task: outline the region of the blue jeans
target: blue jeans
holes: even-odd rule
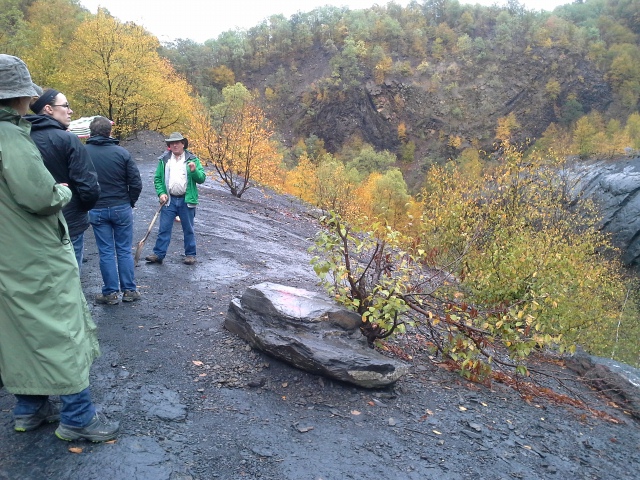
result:
[[[153,252],[159,259],[163,259],[165,256],[170,243],[173,224],[176,216],[180,216],[184,239],[184,248],[186,256],[196,256],[196,246],[194,230],[195,208],[188,207],[184,197],[179,197],[171,196],[169,205],[163,206],[161,210],[159,232]]]
[[[102,295],[108,295],[120,291],[136,291],[136,286],[134,275],[134,262],[132,253],[133,229],[133,218],[132,207],[128,204],[118,206],[96,209],[89,211],[89,219],[93,229],[100,260],[100,266],[103,282]]]
[[[60,395],[62,406],[60,413],[60,423],[66,425],[77,427],[83,427],[89,424],[96,412],[95,408],[91,400],[90,391],[87,387],[86,389],[76,394],[64,395]],[[45,395],[16,395],[17,403],[13,412],[14,415],[34,415],[49,397]]]
[[[80,234],[71,238],[70,239],[73,246],[76,259],[78,266],[79,272],[81,272],[83,259],[84,239],[84,232]]]

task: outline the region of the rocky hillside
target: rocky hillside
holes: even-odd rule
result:
[[[292,94],[270,109],[271,118],[275,118],[288,143],[314,135],[322,139],[330,152],[338,152],[349,139],[359,136],[377,148],[399,153],[403,143],[414,142],[416,149],[412,159],[404,165],[404,171],[422,167],[426,158],[436,161],[455,157],[466,147],[477,146],[486,151],[492,151],[498,119],[514,113],[519,125],[513,132],[513,141],[522,142],[540,137],[551,122],[563,122],[564,110],[560,107],[570,98],[575,98],[586,112],[593,110],[606,111],[614,102],[614,94],[604,75],[595,65],[579,55],[571,55],[561,49],[534,49],[526,57],[515,51],[506,61],[492,60],[472,65],[454,58],[443,61],[431,67],[430,72],[405,76],[399,74],[389,75],[379,85],[371,78],[364,78],[363,82],[337,94],[315,97],[306,108],[300,100],[320,83],[325,69],[318,66],[330,60],[320,52],[300,59],[297,64],[298,74],[290,77],[290,87]],[[264,90],[270,86],[269,67],[248,73],[239,79],[252,89]],[[546,83],[555,79],[559,83],[560,91],[555,101],[551,100],[545,90]],[[406,140],[399,139],[398,128],[402,123],[406,129]],[[458,136],[462,142],[457,145],[450,140]],[[550,67],[561,63],[563,68]]]
[[[553,13],[528,11],[516,1],[504,7],[464,6],[453,0],[432,0],[403,7],[393,4],[354,11],[327,6],[288,18],[276,15],[246,32],[227,32],[201,46],[186,41],[165,47],[164,53],[204,97],[215,103],[216,91],[239,80],[258,94],[287,147],[316,135],[330,152],[339,155],[346,145],[360,140],[397,154],[403,172],[418,175],[429,164],[457,158],[468,146],[487,153],[493,151],[498,124],[510,115],[508,138],[517,143],[539,138],[552,122],[570,128],[580,116],[595,111],[624,123],[629,114],[637,110],[640,97],[640,56],[638,18],[640,14],[631,2],[588,0],[559,7]]]

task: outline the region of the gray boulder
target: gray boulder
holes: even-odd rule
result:
[[[359,331],[361,320],[358,314],[340,307],[322,295],[305,290],[271,283],[262,283],[248,288],[240,298],[236,297],[230,303],[224,325],[230,331],[238,335],[255,348],[304,370],[367,388],[383,387],[392,384],[408,371],[408,365],[386,357],[367,346],[366,341]]]
[[[612,234],[613,242],[622,250],[622,258],[625,264],[636,266],[640,264],[640,156],[631,159],[615,160],[603,160],[588,162],[578,162],[570,169],[574,184],[572,189],[575,197],[585,196],[593,199],[598,206],[603,217],[602,222],[602,228]]]

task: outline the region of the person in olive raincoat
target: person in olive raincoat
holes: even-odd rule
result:
[[[41,155],[30,137],[30,124],[20,116],[26,113],[33,96],[38,96],[25,63],[16,57],[0,53],[0,207],[2,222],[0,233],[0,384],[17,397],[14,414],[16,432],[34,430],[44,423],[60,421],[55,435],[64,440],[85,439],[95,441],[110,440],[116,436],[118,425],[97,415],[89,393],[89,369],[99,352],[95,325],[91,318],[81,286],[73,248],[61,209],[71,200],[71,191],[65,184],[57,184],[44,165]],[[59,395],[63,406],[60,410],[49,399],[49,395]]]

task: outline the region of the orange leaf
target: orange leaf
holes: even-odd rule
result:
[[[79,454],[83,452],[83,449],[79,447],[70,447],[68,450],[72,453],[74,453]]]

